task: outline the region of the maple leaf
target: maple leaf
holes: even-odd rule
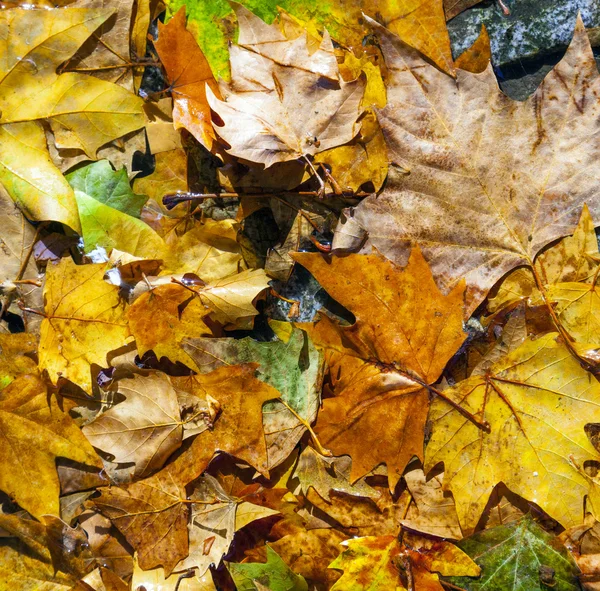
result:
[[[405,545],[401,544],[395,536],[373,536],[352,539],[342,543],[347,548],[329,567],[344,571],[341,577],[332,588],[332,591],[366,591],[370,589],[394,589],[398,591],[406,591],[407,587],[417,589],[427,589],[433,591],[440,591],[444,589],[439,581],[438,573],[444,576],[460,575],[467,576],[478,576],[481,570],[462,550],[448,542],[430,542],[424,538],[415,538]],[[406,573],[402,578],[400,572]]]
[[[134,191],[140,193],[147,195],[159,203],[162,203],[163,196],[169,193],[185,192],[188,190],[187,171],[187,154],[182,148],[165,152],[161,152],[155,155],[155,166],[154,171],[150,175],[140,178],[136,178],[133,183]]]
[[[345,540],[348,536],[332,528],[327,529],[320,529],[302,530],[285,536],[275,542],[271,542],[267,545],[245,552],[247,556],[254,562],[263,562],[267,560],[266,550],[268,546],[280,556],[283,561],[289,566],[292,571],[310,581],[319,587],[330,588],[339,576],[337,572],[328,568],[329,564],[339,555],[339,544]]]
[[[501,93],[491,67],[481,74],[458,71],[456,81],[434,67],[387,30],[375,24],[389,72],[387,83],[388,105],[377,113],[394,163],[383,195],[369,197],[358,205],[337,230],[333,248],[357,248],[367,235],[366,251],[374,247],[398,264],[406,263],[412,244],[419,243],[441,289],[446,292],[465,277],[467,284],[467,313],[472,312],[499,278],[518,265],[533,267],[534,256],[549,242],[574,231],[582,204],[587,203],[593,216],[600,214],[600,199],[595,192],[599,177],[593,173],[598,149],[598,102],[592,99],[600,80],[583,23],[580,18],[566,55],[547,76],[535,93],[524,102],[513,101]]]
[[[3,590],[16,589],[27,591],[37,589],[48,591],[67,591],[73,588],[76,582],[85,572],[79,558],[81,548],[72,543],[77,541],[70,531],[57,540],[50,529],[43,524],[31,519],[22,519],[15,515],[9,515],[2,513],[0,517],[0,527],[3,533],[3,542],[0,546],[0,573]],[[66,552],[64,548],[56,548],[61,541],[70,546],[70,552]],[[67,559],[66,564],[59,559]]]
[[[306,37],[290,41],[274,26],[269,26],[241,6],[237,6],[236,11],[240,25],[238,44],[230,53],[233,75],[231,88],[222,90],[225,100],[220,101],[208,87],[206,93],[209,105],[221,118],[223,126],[214,127],[219,136],[229,144],[228,152],[232,155],[269,166],[279,162],[305,157],[350,141],[358,131],[357,120],[364,88],[362,78],[352,82],[341,81],[330,37],[325,34],[320,48],[310,56],[306,44]]]
[[[131,585],[133,591],[137,591],[142,588],[147,589],[156,589],[162,591],[218,591],[209,572],[202,576],[182,577],[180,573],[174,573],[166,578],[163,568],[159,568],[147,570],[142,570],[136,560]]]
[[[31,335],[26,333],[8,334],[0,334],[0,392],[20,375],[31,373],[36,373],[37,367],[34,357],[37,351],[37,342]]]
[[[115,389],[126,398],[98,416],[82,429],[91,444],[114,457],[113,461],[119,463],[134,462],[135,466],[134,476],[138,478],[145,476],[161,468],[169,456],[180,447],[183,437],[183,428],[177,394],[166,374],[157,374],[147,376],[136,376],[130,379],[120,380]]]
[[[600,399],[600,387],[591,374],[586,373],[563,345],[556,341],[557,333],[551,333],[534,340],[529,340],[490,367],[485,374],[473,376],[444,392],[478,417],[484,417],[490,424],[490,432],[485,432],[444,403],[434,401],[430,415],[434,430],[426,450],[425,471],[442,461],[445,467],[444,486],[453,492],[460,522],[464,531],[474,528],[495,485],[502,482],[515,493],[537,504],[565,527],[580,522],[583,497],[595,488],[589,478],[578,467],[587,460],[597,458],[598,454],[587,438],[584,428],[595,416]]]
[[[166,71],[174,102],[173,111],[173,122],[176,129],[184,128],[191,132],[198,141],[210,150],[215,137],[211,121],[210,109],[206,96],[206,84],[219,99],[219,90],[208,63],[193,36],[186,28],[185,7],[181,7],[167,24],[158,23],[158,39],[154,44],[156,50]]]
[[[584,204],[578,224],[572,235],[566,237],[545,249],[535,258],[534,266],[545,287],[551,286],[558,283],[591,282],[600,262],[600,254],[598,248],[598,243],[594,229],[594,223],[588,207]],[[487,309],[493,313],[509,306],[522,299],[529,298],[536,301],[542,299],[534,276],[529,268],[521,267],[508,274],[502,281],[487,302]]]
[[[100,496],[93,501],[97,508],[110,519],[137,552],[140,566],[145,570],[163,566],[167,577],[179,561],[188,555],[188,542],[187,525],[189,510],[184,487],[176,482],[166,468],[147,479],[122,487],[99,488]]]
[[[205,338],[185,339],[182,346],[194,360],[202,374],[222,366],[236,365],[240,363],[257,363],[261,365],[256,376],[280,392],[279,401],[267,403],[263,408],[263,422],[268,453],[269,470],[287,458],[302,436],[316,418],[320,400],[320,393],[323,377],[323,356],[315,347],[305,332],[295,328],[287,341],[263,343],[247,338],[238,340]]]
[[[63,259],[57,264],[48,266],[44,291],[46,317],[42,321],[39,351],[39,368],[47,370],[54,383],[60,376],[70,380],[90,394],[92,386],[90,365],[95,364],[105,368],[107,353],[124,345],[129,336],[123,305],[120,300],[118,288],[104,281],[103,277],[107,267],[103,264],[77,265],[70,259]]]
[[[2,229],[0,233],[0,311],[0,318],[4,319],[4,313],[9,307],[12,300],[17,296],[27,307],[34,308],[41,304],[41,290],[34,284],[25,284],[13,283],[23,280],[34,282],[39,278],[35,260],[31,253],[37,234],[36,229],[28,223],[17,206],[6,192],[0,188],[0,225]],[[35,323],[29,321],[25,314],[26,327],[31,332],[35,332]],[[3,323],[0,330],[5,328]]]
[[[173,284],[163,284],[141,295],[132,305],[128,311],[128,325],[135,339],[140,357],[151,350],[160,358],[165,357],[174,363],[179,362],[194,369],[194,359],[187,354],[181,343],[186,337],[212,333],[203,320],[209,313],[198,297],[181,285]]]
[[[428,404],[427,386],[438,379],[446,363],[466,338],[462,330],[462,307],[464,288],[459,283],[447,297],[440,293],[419,250],[414,249],[405,269],[401,269],[377,255],[355,255],[327,258],[319,254],[297,253],[292,258],[309,270],[334,299],[350,310],[357,319],[351,327],[342,327],[323,316],[309,332],[316,345],[325,349],[335,396],[324,401],[315,429],[321,442],[336,455],[351,455],[352,461],[351,481],[357,480],[382,462],[387,465],[390,488],[394,487],[406,465],[413,456],[423,457],[423,436]]]
[[[147,200],[147,196],[135,193],[131,188],[129,178],[125,167],[115,171],[108,160],[99,160],[68,173],[65,177],[74,190],[80,191],[100,202],[131,216],[139,218],[144,204]]]
[[[72,56],[87,37],[110,17],[112,10],[78,8],[73,9],[39,10],[8,9],[0,12],[0,26],[11,33],[3,38],[3,53],[9,57],[0,70],[0,136],[2,147],[0,151],[0,181],[25,214],[32,220],[57,220],[79,232],[80,227],[73,192],[62,175],[50,160],[40,120],[48,120],[56,133],[66,130],[91,159],[101,145],[143,126],[142,100],[118,86],[93,77],[75,73],[56,74],[56,68]]]
[[[303,577],[294,573],[268,544],[266,550],[267,563],[247,563],[243,564],[231,563],[226,564],[238,591],[258,591],[264,588],[274,591],[308,591],[308,585]]]
[[[102,462],[69,415],[62,411],[56,398],[49,394],[43,381],[35,375],[22,375],[1,391],[0,398],[0,431],[5,444],[0,449],[0,489],[18,502],[23,508],[36,517],[46,514],[59,514],[59,483],[55,462],[57,457],[64,457],[94,468],[98,471],[102,469]]]
[[[562,544],[544,530],[528,515],[517,522],[484,530],[458,543],[459,547],[474,560],[483,569],[480,579],[452,578],[452,582],[469,591],[478,591],[483,589],[493,591],[536,591],[551,588],[563,591],[575,591],[580,588],[577,578],[579,571],[573,559]]]

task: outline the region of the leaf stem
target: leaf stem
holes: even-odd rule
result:
[[[319,440],[318,437],[312,428],[309,422],[304,419],[288,404],[281,398],[277,399],[292,413],[295,417],[307,430],[310,436],[313,443],[317,449],[320,454],[326,457],[333,457],[333,453],[329,450],[324,447]]]

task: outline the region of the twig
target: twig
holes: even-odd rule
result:
[[[284,196],[288,195],[293,196],[320,197],[320,191],[279,191],[276,193],[247,193],[229,192],[207,193],[182,192],[166,194],[163,198],[163,205],[170,210],[180,203],[197,199],[234,198],[258,198]],[[339,195],[334,192],[327,192],[322,196],[327,197],[339,197],[360,198],[367,197],[370,193],[361,192],[357,193],[351,192],[345,192]]]

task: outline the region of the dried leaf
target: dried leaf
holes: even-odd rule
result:
[[[532,266],[535,255],[549,242],[573,232],[583,203],[587,203],[593,216],[598,215],[600,204],[594,189],[598,180],[592,172],[598,148],[599,102],[586,98],[593,95],[600,79],[583,24],[579,19],[569,51],[529,99],[518,103],[501,94],[491,66],[481,75],[458,70],[456,81],[438,70],[383,27],[376,27],[388,69],[388,105],[378,113],[393,163],[384,194],[364,199],[337,230],[333,248],[357,248],[367,235],[366,253],[373,247],[398,264],[405,264],[413,243],[420,243],[439,286],[446,293],[464,278],[467,283],[467,313],[472,312],[499,278],[518,265]]]
[[[103,277],[106,270],[105,264],[96,264],[77,266],[69,259],[62,259],[59,263],[48,266],[44,291],[46,317],[42,322],[39,352],[39,367],[47,371],[53,381],[63,377],[73,382],[90,394],[92,386],[90,365],[95,364],[105,368],[107,353],[124,345],[129,335],[124,315],[124,307],[120,300],[118,288],[104,281]]]
[[[59,484],[55,462],[57,457],[68,458],[94,468],[98,471],[102,469],[102,462],[69,415],[62,411],[56,398],[48,393],[46,386],[36,375],[22,375],[1,391],[0,398],[0,429],[5,444],[0,449],[0,489],[18,502],[23,508],[36,517],[46,514],[59,515]]]
[[[580,522],[583,516],[583,497],[595,488],[588,476],[578,468],[587,460],[598,458],[598,453],[590,443],[584,430],[585,423],[593,422],[600,396],[600,387],[591,374],[586,373],[562,344],[556,342],[556,333],[551,333],[535,340],[529,340],[492,366],[485,375],[476,375],[443,392],[450,398],[460,401],[461,407],[490,423],[489,433],[482,430],[442,400],[433,401],[430,417],[433,425],[433,433],[426,450],[426,471],[439,462],[445,462],[444,486],[453,492],[457,511],[463,530],[473,530],[495,485],[503,481],[511,491],[537,504],[552,517],[567,527]]]
[[[341,327],[323,316],[310,332],[315,344],[324,349],[332,378],[334,397],[325,400],[315,428],[322,443],[336,455],[350,455],[352,459],[351,481],[355,481],[381,463],[387,464],[390,488],[394,487],[412,456],[422,457],[423,436],[428,404],[427,386],[438,379],[444,366],[465,339],[462,327],[463,286],[459,285],[446,297],[440,293],[419,250],[415,248],[406,267],[402,270],[377,255],[352,255],[342,258],[303,253],[294,254],[294,259],[310,271],[333,298],[350,310],[356,316],[356,323],[349,327]]]

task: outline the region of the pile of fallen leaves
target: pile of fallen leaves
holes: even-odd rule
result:
[[[527,101],[515,102],[498,90],[485,28],[472,48],[453,61],[445,21],[476,1],[307,0],[263,1],[149,0],[5,1],[0,14],[0,590],[23,591],[309,591],[573,590],[600,590],[600,257],[594,226],[600,222],[600,79],[581,19],[566,54]],[[304,273],[330,296],[310,321],[299,321],[316,302],[293,299],[292,279]],[[141,155],[153,161],[153,171],[138,175]]]

